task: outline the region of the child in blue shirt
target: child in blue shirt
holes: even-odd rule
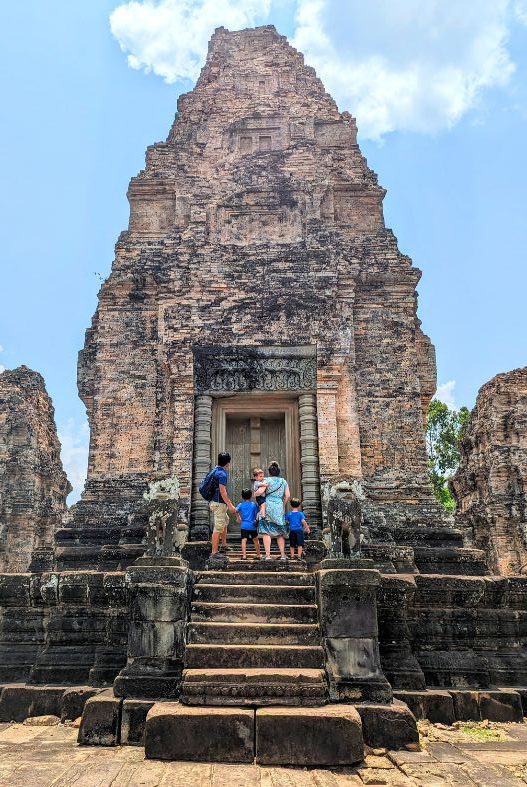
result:
[[[290,501],[291,511],[284,516],[289,527],[289,534],[290,554],[292,559],[294,559],[295,546],[297,548],[297,556],[299,560],[302,555],[304,543],[304,532],[310,533],[310,529],[303,513],[300,509],[301,501],[292,497]]]
[[[247,560],[246,551],[247,539],[251,538],[255,547],[256,555],[256,559],[260,559],[261,555],[256,520],[259,510],[259,506],[251,500],[253,494],[251,489],[244,489],[242,492],[242,502],[235,508],[241,517],[241,547],[243,560]]]

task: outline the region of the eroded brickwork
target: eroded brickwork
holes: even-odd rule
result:
[[[131,501],[142,482],[175,474],[181,480],[182,512],[190,498],[194,415],[193,347],[218,343],[229,348],[300,345],[316,347],[319,457],[321,478],[360,477],[372,499],[410,504],[431,499],[427,479],[422,413],[435,387],[434,351],[416,316],[418,271],[398,249],[394,234],[384,226],[382,207],[384,192],[357,146],[355,121],[347,112],[341,113],[313,70],[272,26],[238,32],[217,29],[211,40],[207,60],[195,88],[179,98],[176,118],[167,140],[148,148],[145,169],[132,179],[128,193],[131,209],[129,229],[119,237],[112,272],[99,293],[99,304],[79,360],[79,390],[89,412],[91,439],[87,492],[62,543],[79,544],[74,528],[86,528],[87,509],[99,512],[94,526],[101,527],[112,498],[103,490],[129,488]]]
[[[527,366],[507,373],[497,375],[480,389],[467,433],[462,443],[462,456],[460,466],[452,481],[452,488],[458,504],[457,520],[465,528],[468,539],[477,547],[488,551],[490,569],[497,574],[514,574],[527,569]]]
[[[36,550],[44,550],[52,548],[54,534],[66,509],[66,497],[71,489],[62,466],[52,403],[46,391],[44,381],[40,374],[22,366],[0,374],[0,570],[7,572],[23,572],[28,570]]]

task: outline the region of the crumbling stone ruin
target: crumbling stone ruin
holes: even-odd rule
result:
[[[464,532],[435,502],[428,482],[423,417],[436,386],[434,352],[416,317],[419,272],[401,252],[382,218],[383,191],[357,146],[355,119],[339,110],[312,69],[272,26],[235,32],[219,28],[211,39],[207,60],[194,90],[179,98],[176,118],[166,141],[148,148],[145,169],[129,184],[130,224],[117,241],[116,258],[79,357],[79,389],[89,415],[91,434],[88,478],[83,495],[55,535],[54,570],[0,577],[0,721],[40,711],[82,715],[78,741],[86,745],[144,744],[147,758],[315,765],[353,764],[363,758],[364,744],[400,748],[418,741],[416,717],[441,722],[486,718],[521,721],[527,698],[527,576],[490,576],[484,551],[464,542]],[[197,488],[220,449],[233,454],[229,492],[237,502],[253,467],[278,458],[293,494],[300,497],[312,531],[301,560],[242,560],[235,521],[231,522],[229,555],[211,560],[209,509]]]
[[[35,567],[51,566],[54,534],[66,509],[66,498],[71,489],[60,460],[60,445],[56,430],[53,407],[41,375],[23,366],[0,373],[0,570],[7,572],[23,572],[29,570],[31,563]]]
[[[462,444],[460,467],[451,482],[458,507],[456,518],[465,531],[468,542],[487,553],[490,569],[497,574],[507,575],[520,573],[527,574],[527,425],[527,367],[497,375],[480,389],[467,432]]]

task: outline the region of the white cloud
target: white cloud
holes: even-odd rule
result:
[[[514,0],[513,9],[517,19],[524,24],[527,25],[527,0]]]
[[[458,409],[455,399],[454,391],[456,386],[456,381],[451,380],[439,385],[438,385],[436,393],[434,398],[438,399],[445,404],[451,409]]]
[[[506,45],[512,25],[527,21],[527,0],[465,0],[445,3],[438,0],[345,0],[289,0],[297,11],[293,44],[305,53],[307,62],[314,66],[342,109],[347,109],[357,116],[361,136],[377,139],[392,131],[432,133],[452,127],[469,111],[477,107],[486,89],[507,85],[515,68]],[[110,16],[111,29],[133,68],[152,71],[171,83],[181,79],[195,79],[204,60],[208,40],[214,28],[223,25],[231,30],[274,21],[270,0],[134,0],[120,4]]]
[[[68,498],[68,504],[71,505],[79,499],[84,486],[87,473],[89,441],[89,427],[87,421],[78,422],[71,418],[58,430],[58,436],[62,446],[61,455],[63,465],[73,489]]]
[[[507,50],[507,38],[514,19],[512,0],[465,0],[459,3],[441,3],[436,0],[370,0],[348,0],[344,11],[340,0],[298,0],[297,27],[293,43],[306,54],[307,61],[313,64],[341,107],[350,109],[358,118],[359,129],[364,137],[377,138],[393,130],[432,133],[451,127],[478,104],[484,89],[508,84],[515,67]]]
[[[0,365],[0,373],[4,372],[6,368],[6,367],[1,364]]]
[[[204,62],[209,38],[216,27],[222,26],[235,30],[262,23],[266,20],[270,7],[270,0],[135,0],[119,5],[110,16],[110,27],[122,50],[128,53],[128,63],[132,68],[152,71],[170,83],[183,79],[195,80]]]

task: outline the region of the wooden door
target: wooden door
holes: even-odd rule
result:
[[[270,461],[276,460],[281,466],[284,477],[287,478],[288,469],[286,439],[285,415],[265,417],[227,414],[225,425],[225,450],[229,452],[232,458],[229,479],[228,489],[231,500],[235,506],[242,500],[241,493],[243,488],[252,488],[252,480],[251,471],[253,466],[258,465],[262,466],[266,475]],[[232,514],[229,532],[238,532],[239,528]]]
[[[229,473],[229,479],[228,490],[231,501],[236,507],[242,500],[241,493],[242,489],[250,487],[251,477],[251,455],[250,450],[251,438],[250,418],[228,415],[226,419],[225,444],[225,449],[231,456],[231,467]],[[234,517],[230,515],[231,523],[229,527],[229,531],[239,531],[239,527]]]
[[[260,459],[258,463],[263,467],[266,476],[268,473],[267,469],[271,461],[276,460],[282,469],[283,476],[287,479],[288,475],[286,443],[285,426],[285,416],[269,418],[262,418],[260,428]]]

